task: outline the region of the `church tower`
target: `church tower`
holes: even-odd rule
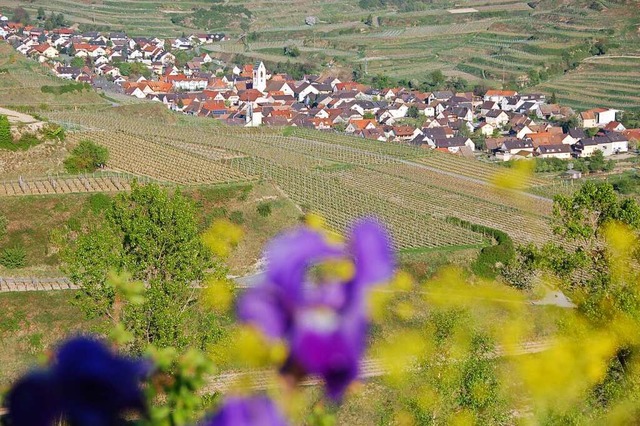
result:
[[[253,69],[253,88],[261,92],[265,92],[267,83],[266,69],[264,63],[260,61],[255,63]]]

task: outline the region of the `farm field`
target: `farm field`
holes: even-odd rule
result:
[[[302,211],[309,210],[321,213],[335,230],[343,231],[354,218],[370,214],[376,215],[389,223],[399,249],[437,250],[448,247],[464,248],[481,246],[487,242],[483,236],[450,223],[448,218],[455,217],[503,230],[522,242],[542,242],[552,237],[547,223],[551,200],[530,196],[519,197],[494,191],[490,181],[501,169],[474,161],[403,145],[374,142],[337,134],[287,128],[283,129],[271,128],[250,129],[215,126],[205,120],[189,119],[158,126],[151,120],[135,120],[113,108],[106,111],[62,111],[49,113],[49,119],[78,128],[91,126],[92,130],[70,132],[71,140],[91,139],[108,147],[115,153],[111,166],[121,171],[181,185],[267,180],[282,190]],[[147,105],[121,107],[131,111],[135,108],[142,114]],[[545,179],[531,179],[532,186],[549,184]]]
[[[538,88],[547,92],[555,92],[559,102],[580,110],[591,108],[595,104],[603,107],[616,108],[628,110],[640,109],[640,51],[635,55],[627,55],[623,57],[605,57],[595,58],[582,64],[579,68],[563,76],[538,86]]]

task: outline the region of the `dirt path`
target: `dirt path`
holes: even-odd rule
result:
[[[39,123],[42,122],[29,115],[8,109],[0,107],[0,115],[6,115],[11,123],[17,123],[32,124]]]
[[[596,61],[602,59],[612,59],[619,58],[636,59],[640,59],[640,55],[603,55],[601,56],[595,56],[589,57],[584,59],[583,62],[587,62]]]

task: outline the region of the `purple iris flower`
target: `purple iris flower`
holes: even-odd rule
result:
[[[332,244],[319,232],[306,228],[298,229],[274,239],[266,250],[267,262],[266,281],[246,293],[239,303],[238,313],[241,320],[257,325],[269,338],[286,340],[290,347],[290,356],[284,368],[288,372],[319,375],[325,380],[328,394],[333,399],[340,399],[349,384],[358,377],[359,363],[365,348],[368,328],[368,320],[365,307],[367,289],[373,285],[385,282],[392,277],[394,270],[394,258],[388,234],[379,222],[372,219],[364,219],[353,225],[346,245]],[[307,273],[310,267],[321,262],[345,257],[351,259],[355,266],[354,276],[346,282],[332,282],[315,285],[307,281]]]
[[[17,426],[39,426],[52,425],[58,418],[64,418],[70,425],[88,425],[105,426],[117,424],[124,410],[145,411],[145,400],[140,385],[141,380],[151,371],[148,362],[126,359],[113,353],[103,344],[93,339],[85,337],[79,337],[66,342],[59,350],[50,370],[36,371],[22,378],[10,391],[7,400],[11,424]]]
[[[204,426],[287,426],[287,422],[277,408],[270,399],[265,396],[254,396],[247,398],[233,397],[229,398],[225,401],[220,409]]]

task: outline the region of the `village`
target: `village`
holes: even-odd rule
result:
[[[358,137],[385,142],[403,143],[469,157],[483,153],[496,162],[536,158],[567,159],[588,157],[598,150],[606,157],[627,152],[640,137],[640,130],[625,128],[617,119],[618,109],[596,108],[578,113],[570,108],[561,106],[541,93],[519,93],[513,90],[488,90],[484,93],[442,91],[424,92],[403,88],[376,89],[354,81],[343,81],[335,77],[309,75],[297,80],[286,74],[271,73],[262,62],[235,65],[226,64],[203,51],[202,46],[227,40],[226,34],[196,34],[175,39],[129,37],[124,33],[79,32],[70,28],[44,29],[12,22],[0,13],[0,37],[22,54],[40,63],[60,78],[89,84],[96,88],[161,103],[173,111],[195,116],[213,118],[234,126],[294,126],[326,131],[339,131]],[[177,66],[176,52],[194,54],[183,66]]]

